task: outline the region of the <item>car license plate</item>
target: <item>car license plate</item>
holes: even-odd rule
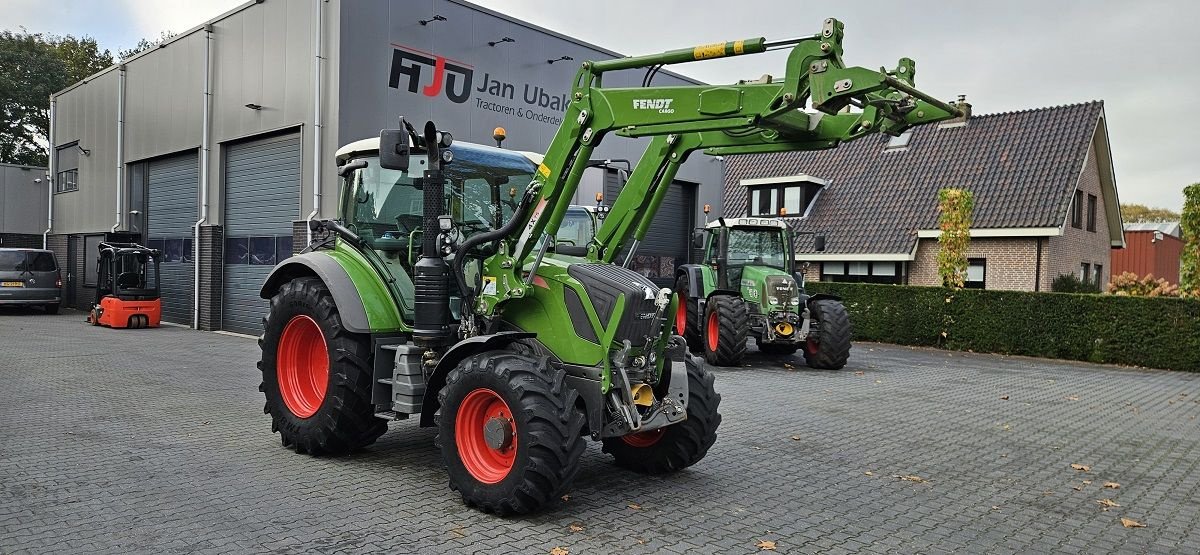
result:
[[[5,282],[0,282],[0,286],[7,287],[24,287],[24,282],[20,281],[3,281]]]

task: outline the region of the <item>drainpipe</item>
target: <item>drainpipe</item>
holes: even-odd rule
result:
[[[1040,292],[1041,261],[1043,248],[1043,238],[1039,236],[1036,240],[1036,252],[1034,292]]]
[[[207,24],[204,29],[205,35],[203,92],[202,113],[202,133],[199,176],[200,202],[199,218],[194,225],[193,250],[194,273],[193,308],[193,329],[199,329],[200,303],[200,247],[201,243],[200,232],[201,225],[206,222],[209,208],[208,193],[211,132],[210,120],[211,98],[211,57],[213,37],[212,32],[212,24]]]
[[[324,13],[323,6],[324,0],[314,0],[314,17],[315,21],[313,67],[313,101],[313,161],[312,174],[313,196],[313,208],[306,218],[306,246],[312,243],[312,231],[308,223],[315,219],[320,210],[321,197],[320,186],[323,153],[321,149],[323,129],[322,118],[322,44],[324,33]]]
[[[48,187],[48,199],[47,228],[43,234],[43,249],[48,249],[48,236],[53,227],[53,203],[55,187],[56,171],[55,129],[56,115],[56,100],[52,95],[50,101],[49,116],[48,145],[48,175],[46,180]]]
[[[117,182],[116,193],[116,222],[109,231],[116,233],[122,224],[123,210],[123,190],[125,186],[124,173],[124,159],[125,155],[124,144],[126,78],[126,68],[124,64],[118,66],[117,135],[116,143],[117,163],[116,178]]]

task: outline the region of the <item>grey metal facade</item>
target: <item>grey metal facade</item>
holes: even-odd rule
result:
[[[611,58],[617,54],[458,0],[264,0],[249,2],[53,95],[51,140],[54,147],[79,147],[77,189],[53,195],[52,245],[68,245],[71,238],[115,231],[143,233],[143,240],[163,237],[152,220],[159,191],[139,188],[149,180],[143,172],[156,159],[186,151],[195,152],[192,211],[187,216],[189,233],[226,239],[240,237],[237,161],[239,144],[293,132],[287,147],[289,168],[279,186],[289,188],[286,211],[264,213],[261,224],[282,236],[309,217],[334,217],[338,184],[332,155],[341,144],[376,135],[402,115],[419,123],[432,118],[462,141],[492,144],[492,129],[501,125],[508,130],[507,148],[542,152],[552,139],[576,64],[588,59]],[[215,299],[189,298],[191,312],[183,319],[183,306],[175,306],[179,322],[236,328],[261,307],[247,305],[258,299],[241,298],[254,278],[221,268],[196,268],[230,256],[227,250],[219,258],[191,253],[191,271],[214,277],[201,290]],[[723,162],[698,155],[681,169],[678,179],[699,184],[696,201],[675,210],[692,210],[692,222],[704,202],[720,208]],[[637,160],[646,142],[611,137],[597,156]],[[574,201],[588,205],[603,188],[604,172],[589,170]],[[642,78],[640,71],[606,76],[607,85],[636,85]],[[675,75],[659,72],[656,84],[691,82]],[[423,26],[417,22],[436,14],[446,19]],[[434,82],[438,58],[443,58],[441,83]],[[506,36],[516,41],[487,45]],[[547,63],[567,55],[574,60]]]
[[[300,219],[300,191],[295,185],[301,179],[301,137],[297,132],[233,145],[226,148],[225,171],[224,279],[222,310],[222,329],[256,335],[262,332],[261,320],[269,308],[267,302],[258,295],[260,287],[277,261],[292,254],[292,221]]]

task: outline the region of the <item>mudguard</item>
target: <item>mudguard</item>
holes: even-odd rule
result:
[[[430,427],[435,425],[434,415],[440,407],[438,394],[445,385],[446,377],[450,371],[456,367],[459,362],[472,355],[491,350],[495,350],[519,340],[537,337],[535,333],[523,332],[502,331],[494,334],[471,337],[456,344],[443,355],[426,381],[426,386],[422,401],[422,412],[420,422],[420,427]]]
[[[371,329],[361,297],[348,273],[335,259],[320,252],[311,252],[291,257],[275,266],[265,281],[260,291],[260,298],[271,299],[283,284],[299,277],[314,276],[320,278],[332,294],[345,329],[357,333],[369,333]]]
[[[676,279],[680,276],[685,276],[688,282],[688,290],[691,294],[691,301],[701,296],[704,289],[702,269],[701,265],[695,264],[687,264],[679,267],[676,272]]]
[[[841,301],[843,297],[836,295],[824,293],[819,293],[809,297],[805,302],[809,302],[826,299],[830,300]]]

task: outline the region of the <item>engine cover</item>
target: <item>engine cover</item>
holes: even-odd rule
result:
[[[617,340],[628,339],[634,347],[643,347],[650,337],[655,335],[655,316],[657,312],[654,301],[659,289],[652,281],[637,272],[612,264],[581,263],[568,266],[568,274],[582,285],[592,303],[602,325],[608,325],[619,297],[625,295],[624,313],[618,323]],[[581,337],[596,340],[586,318],[572,318],[577,332]],[[568,307],[581,301],[568,299]],[[573,293],[568,289],[567,297]]]

